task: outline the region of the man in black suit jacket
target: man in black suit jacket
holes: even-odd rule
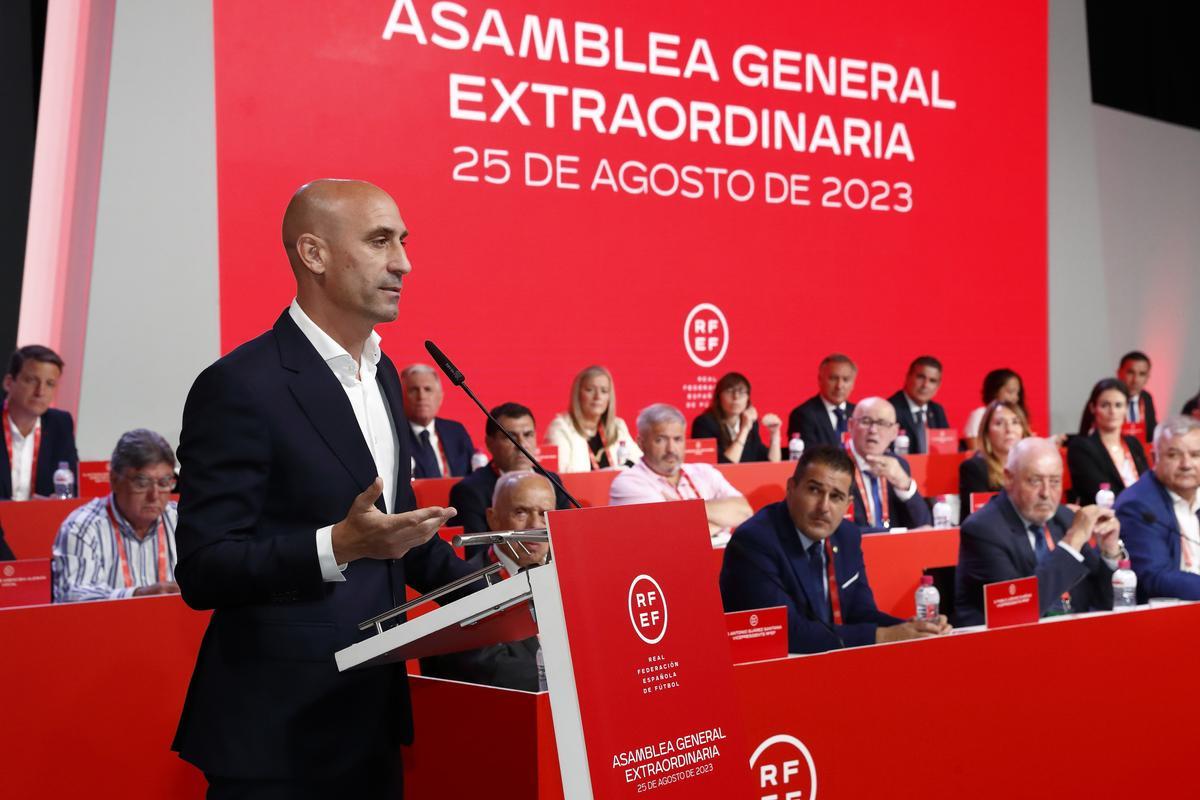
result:
[[[911,468],[904,458],[886,452],[898,433],[895,410],[889,402],[878,396],[862,400],[857,406],[850,420],[851,439],[849,451],[858,468],[852,487],[853,521],[864,532],[881,532],[900,527],[911,529],[932,524],[930,510],[911,474]]]
[[[843,434],[847,430],[848,420],[856,405],[847,401],[853,390],[857,372],[856,366],[850,358],[841,354],[830,354],[820,362],[818,373],[818,393],[791,411],[788,422],[788,440],[794,433],[799,433],[806,447],[822,444],[841,447]]]
[[[1127,420],[1132,423],[1141,422],[1145,424],[1146,442],[1151,442],[1158,422],[1153,398],[1145,388],[1150,374],[1151,364],[1149,357],[1141,351],[1132,351],[1122,356],[1118,366],[1117,376],[1128,388],[1130,396],[1127,413]]]
[[[499,478],[502,474],[533,469],[531,463],[508,439],[492,421],[488,419],[485,430],[485,445],[492,457],[488,465],[473,472],[451,488],[449,499],[458,514],[450,521],[449,526],[460,526],[469,533],[490,531],[486,512],[492,505],[493,494]],[[526,406],[509,402],[493,408],[490,414],[530,452],[535,452],[537,439],[534,417]],[[572,507],[566,496],[555,487],[555,507],[560,510]],[[469,559],[486,548],[482,545],[467,548],[466,554]]]
[[[364,638],[357,623],[403,603],[405,583],[425,591],[472,572],[435,533],[454,512],[443,508],[414,509],[408,450],[399,379],[393,364],[381,351],[374,325],[397,318],[402,279],[412,270],[403,249],[407,231],[394,202],[384,191],[363,182],[323,180],[304,185],[290,201],[283,223],[284,244],[297,282],[297,298],[269,331],[218,360],[197,378],[186,401],[179,453],[181,472],[176,576],[185,602],[197,609],[215,609],[202,642],[174,744],[181,756],[206,772],[210,797],[398,797],[399,745],[412,739],[411,708],[403,663],[339,673],[332,654]]]
[[[471,471],[471,462],[475,447],[465,427],[457,421],[437,417],[444,398],[439,374],[427,364],[412,364],[403,369],[400,376],[404,395],[404,410],[409,422],[408,430],[415,469],[413,473],[415,478],[463,477]]]
[[[909,453],[922,454],[929,452],[926,431],[931,428],[945,429],[950,427],[944,408],[933,400],[940,386],[942,378],[942,366],[940,361],[932,356],[924,355],[915,359],[910,365],[906,375],[904,388],[888,398],[895,410],[898,423],[909,439]]]
[[[66,463],[74,474],[78,475],[78,459],[73,430],[73,421],[70,413],[50,408],[54,401],[63,365],[61,357],[51,349],[38,345],[31,345],[15,350],[3,380],[5,395],[1,423],[6,448],[0,454],[0,500],[15,499],[26,500],[36,496],[48,497],[54,493],[53,475],[60,463]],[[19,462],[14,469],[14,460]]]
[[[539,644],[536,635],[522,640],[501,643],[467,651],[421,658],[421,673],[427,676],[527,691],[538,691],[540,687],[536,659]],[[555,508],[555,489],[546,478],[530,471],[505,472],[499,479],[486,512],[489,531],[501,531],[546,528],[546,514]],[[549,549],[547,544],[527,543],[519,545],[488,545],[473,559],[480,567],[499,562],[503,568],[500,576],[505,577],[521,570],[544,562]]]
[[[787,484],[785,500],[765,507],[736,529],[726,549],[720,575],[721,594],[726,612],[778,606],[787,607],[789,652],[813,653],[839,648],[925,637],[950,631],[944,615],[936,621],[902,620],[878,610],[868,581],[858,529],[842,518],[848,506],[854,465],[842,449],[821,445],[806,450]],[[829,582],[829,562],[833,562],[834,583]]]
[[[983,588],[986,584],[1032,576],[1037,576],[1041,614],[1063,610],[1063,595],[1068,592],[1070,610],[1074,612],[1112,608],[1112,574],[1121,558],[1127,557],[1120,541],[1120,525],[1113,511],[1087,505],[1076,514],[1060,504],[1062,489],[1062,457],[1050,440],[1027,438],[1018,443],[1010,452],[1005,472],[1005,489],[962,524],[956,576],[955,624],[962,626],[984,624]],[[1099,542],[1099,552],[1087,542],[1094,534]]]

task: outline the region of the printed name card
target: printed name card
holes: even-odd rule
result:
[[[969,513],[974,513],[981,508],[989,503],[993,497],[997,496],[1000,492],[975,492],[970,494],[969,501]]]
[[[927,428],[926,433],[928,452],[932,454],[954,454],[958,452],[959,444],[958,430],[954,428]]]
[[[701,438],[699,439],[686,439],[685,444],[685,461],[691,463],[717,464],[717,440],[713,438]]]
[[[988,629],[1035,623],[1040,619],[1038,588],[1036,576],[1008,581],[1003,581],[984,585],[984,598],[985,624]]]
[[[733,662],[739,664],[787,657],[788,651],[786,607],[781,606],[767,608],[724,613]]]
[[[79,480],[78,493],[80,497],[88,498],[103,497],[111,491],[109,468],[109,461],[82,461],[79,463],[78,474]]]
[[[541,444],[532,452],[546,471],[553,472],[558,472],[559,452],[558,445]]]
[[[1122,435],[1127,436],[1132,436],[1138,439],[1138,442],[1147,443],[1147,435],[1146,426],[1144,422],[1139,421],[1134,423],[1125,423],[1122,427]]]
[[[21,560],[0,562],[0,607],[11,607],[47,604],[51,602],[50,559],[25,559]]]

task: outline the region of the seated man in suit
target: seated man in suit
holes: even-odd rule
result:
[[[847,432],[847,420],[856,407],[848,399],[853,390],[857,372],[856,366],[850,358],[841,354],[832,354],[825,357],[820,363],[818,371],[818,393],[791,411],[788,422],[788,439],[798,432],[806,446],[821,444],[841,446],[843,433]]]
[[[1157,427],[1154,439],[1156,465],[1120,495],[1115,507],[1138,580],[1138,599],[1145,601],[1152,597],[1173,597],[1200,601],[1200,491],[1200,418],[1179,415],[1169,418]]]
[[[411,364],[400,372],[405,414],[409,422],[414,478],[462,477],[471,472],[471,461],[475,448],[465,427],[457,421],[436,417],[443,401],[443,392],[438,372],[427,364]]]
[[[492,497],[499,478],[504,473],[532,470],[532,464],[508,439],[497,425],[488,419],[485,430],[485,446],[492,457],[488,465],[472,472],[452,487],[449,496],[451,506],[457,510],[457,515],[449,521],[448,526],[461,526],[468,534],[489,531],[486,511],[492,503]],[[509,402],[491,409],[492,416],[532,453],[536,451],[536,427],[532,412],[526,406]],[[564,509],[572,507],[564,494],[556,489],[556,509]],[[468,548],[466,554],[470,558],[483,549],[481,545]]]
[[[1112,574],[1125,552],[1120,537],[1121,526],[1113,512],[1093,505],[1074,512],[1061,504],[1063,467],[1061,455],[1051,440],[1026,437],[1009,450],[1005,470],[1005,489],[986,505],[966,519],[961,528],[956,581],[955,622],[960,626],[984,624],[983,585],[1036,575],[1041,613],[1068,611],[1064,598],[1067,594],[1070,612],[1112,609]],[[1095,535],[1100,551],[1087,542]]]
[[[1127,386],[1130,395],[1127,411],[1127,420],[1131,423],[1144,422],[1147,441],[1152,441],[1157,424],[1156,412],[1152,396],[1145,389],[1150,374],[1151,364],[1149,357],[1141,351],[1132,351],[1122,356],[1116,376]]]
[[[111,494],[79,506],[62,522],[53,545],[53,598],[55,603],[124,598],[160,594],[177,594],[180,590],[175,581],[177,504],[169,497],[175,486],[175,453],[165,439],[153,431],[139,429],[122,434],[110,459]]]
[[[78,474],[78,462],[71,414],[52,408],[64,362],[53,350],[39,345],[30,345],[19,349],[13,354],[8,371],[2,380],[6,395],[0,414],[5,446],[0,458],[0,500],[27,500],[37,497],[50,497],[54,492],[53,475],[60,463],[66,463],[73,473]]]
[[[643,456],[634,466],[621,472],[610,486],[610,504],[615,505],[696,499],[704,499],[710,534],[719,543],[728,536],[728,531],[748,519],[753,512],[745,497],[729,483],[721,472],[710,464],[684,464],[686,419],[675,406],[660,403],[649,406],[640,413],[637,420],[638,440]]]
[[[886,452],[898,433],[895,410],[890,402],[880,397],[871,397],[860,402],[852,414],[849,427],[851,436],[849,451],[857,466],[852,488],[853,520],[863,532],[882,532],[898,527],[915,528],[931,524],[931,513],[904,458]]]
[[[738,528],[726,548],[719,583],[726,612],[778,606],[787,607],[789,652],[812,653],[834,649],[933,636],[951,630],[944,616],[935,621],[902,620],[880,611],[876,606],[863,561],[860,531],[843,517],[849,502],[854,464],[840,448],[822,445],[806,449],[787,484],[785,500],[767,506]]]
[[[942,366],[940,361],[933,356],[921,355],[910,364],[906,375],[904,388],[888,398],[895,409],[898,423],[908,436],[910,454],[923,454],[929,452],[926,431],[931,428],[950,428],[944,408],[933,400],[940,386],[942,378]]]
[[[426,676],[528,691],[539,691],[536,657],[539,646],[537,636],[532,636],[523,640],[498,644],[472,650],[421,659],[421,673]],[[554,488],[546,478],[530,471],[507,472],[498,479],[490,506],[486,511],[490,531],[523,530],[546,528],[546,513],[555,508]],[[477,555],[478,566],[498,562],[504,566],[500,576],[506,577],[528,567],[545,563],[549,544],[539,543],[488,545],[485,550]]]

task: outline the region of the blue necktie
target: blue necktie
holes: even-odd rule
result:
[[[419,447],[420,459],[425,465],[430,477],[440,477],[440,469],[438,465],[437,457],[433,450],[430,440],[430,434],[428,429],[423,429],[418,436],[419,442]]]
[[[1049,555],[1049,549],[1045,540],[1045,531],[1044,526],[1040,526],[1035,524],[1031,524],[1027,527],[1034,537],[1034,554],[1039,564]]]
[[[834,412],[837,420],[836,431],[840,445],[842,435],[847,431],[846,413],[844,408],[840,407],[835,407]]]
[[[825,599],[825,584],[824,567],[821,542],[817,542],[809,546],[807,550],[809,569],[811,580],[810,585],[815,586],[816,590],[813,600],[814,604],[814,612],[822,619],[829,623],[830,616]]]
[[[871,485],[872,498],[874,505],[874,516],[875,518],[873,523],[875,527],[883,527],[882,508],[882,502],[879,478],[873,475],[867,475]]]

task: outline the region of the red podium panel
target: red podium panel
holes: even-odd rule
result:
[[[612,482],[621,471],[613,469],[586,472],[566,473],[560,475],[564,487],[585,507],[598,507],[607,506],[609,502],[609,493]]]
[[[418,479],[411,482],[418,508],[432,506],[449,507],[449,495],[451,488],[461,479],[456,477],[449,478],[438,478]]]
[[[61,500],[0,501],[0,525],[4,530],[6,539],[15,556],[20,559],[50,557],[54,540],[62,521],[75,509],[87,501],[86,497]]]
[[[51,576],[50,559],[42,558],[0,562],[0,608],[47,604],[51,602]]]

